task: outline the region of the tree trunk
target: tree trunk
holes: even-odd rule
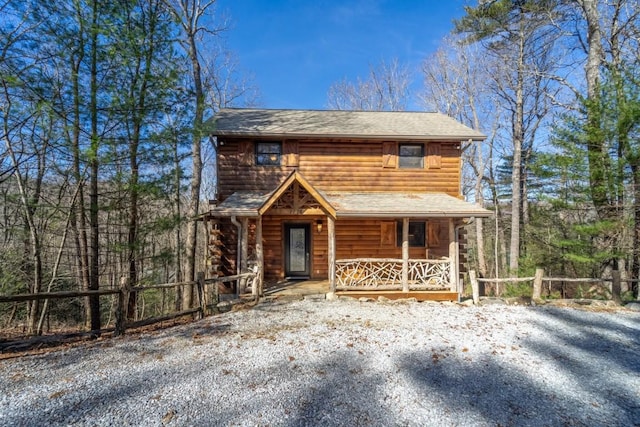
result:
[[[509,256],[509,273],[517,276],[519,267],[520,247],[521,240],[520,231],[522,219],[522,149],[524,138],[524,80],[525,67],[524,60],[525,52],[524,39],[521,31],[518,46],[517,80],[515,90],[515,113],[512,119],[513,157],[511,186],[512,192],[511,219],[511,234]],[[521,26],[525,23],[521,22]]]
[[[197,234],[198,230],[197,218],[199,211],[200,194],[203,164],[201,151],[202,129],[205,104],[205,98],[202,81],[201,68],[198,54],[196,36],[195,32],[191,32],[188,36],[189,48],[189,55],[192,66],[196,107],[193,123],[192,144],[192,165],[191,192],[187,215],[188,221],[186,242],[187,262],[185,273],[185,280],[190,281],[195,280],[196,253],[197,243]],[[193,286],[185,286],[183,293],[183,309],[190,308],[193,303]]]
[[[89,290],[99,290],[99,222],[98,189],[99,171],[98,148],[99,144],[98,125],[98,107],[97,103],[98,81],[97,57],[98,51],[98,1],[94,0],[92,6],[91,40],[90,99],[91,141],[90,178],[89,198],[90,206],[89,224],[90,228],[90,245]],[[100,325],[100,310],[99,295],[89,296],[90,314],[90,328],[94,336],[99,335]]]

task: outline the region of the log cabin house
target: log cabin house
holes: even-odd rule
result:
[[[251,290],[255,295],[262,294],[263,282],[273,283],[287,279],[327,279],[331,292],[359,295],[415,296],[420,299],[457,300],[461,291],[459,230],[473,217],[488,217],[491,212],[463,200],[461,196],[461,143],[469,141],[482,141],[485,136],[440,113],[245,109],[221,109],[209,123],[217,155],[217,199],[208,213],[210,275],[237,274],[255,265],[260,277]]]

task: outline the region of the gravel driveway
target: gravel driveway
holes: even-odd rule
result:
[[[381,303],[339,300],[331,301],[264,302],[249,310],[235,311],[201,321],[143,335],[104,340],[64,350],[0,361],[0,426],[64,425],[201,426],[239,425],[314,426],[476,425],[481,426],[627,426],[640,425],[640,313],[628,311],[596,312],[554,307],[490,306],[476,307],[434,303]]]

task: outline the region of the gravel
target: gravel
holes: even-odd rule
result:
[[[265,302],[247,310],[240,310],[155,332],[103,340],[43,354],[0,361],[0,425],[182,426],[186,425],[299,426],[309,425],[336,426],[454,425],[501,426],[627,426],[640,425],[640,313],[627,310],[599,312],[558,307],[530,307],[497,305],[468,307],[456,304],[402,302],[385,303],[340,300],[326,301]]]

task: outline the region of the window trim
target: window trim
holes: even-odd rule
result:
[[[425,151],[424,144],[414,143],[399,143],[398,146],[398,169],[424,169],[425,161]],[[420,147],[420,154],[413,156],[402,156],[402,147]],[[403,159],[419,159],[420,166],[403,165]]]
[[[256,141],[255,146],[255,166],[280,166],[282,163],[283,151],[283,146],[282,141]],[[275,152],[260,152],[259,147],[262,145],[277,145],[279,151]],[[274,154],[277,155],[277,161],[272,162],[268,162],[262,163],[260,160],[261,156],[268,155],[269,157]]]
[[[409,221],[409,247],[427,248],[427,221],[423,220],[417,221]],[[399,219],[396,223],[396,247],[402,247],[402,233],[403,221]],[[411,228],[421,224],[422,227],[421,240],[420,242],[412,242],[412,236],[416,237],[411,234]]]

